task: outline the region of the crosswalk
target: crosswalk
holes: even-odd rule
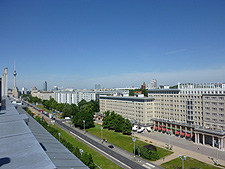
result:
[[[142,166],[148,169],[151,169],[155,167],[154,165],[147,163],[143,164]]]

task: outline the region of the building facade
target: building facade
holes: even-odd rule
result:
[[[178,83],[178,89],[170,89],[166,88],[158,89],[148,89],[148,97],[153,99],[150,105],[147,109],[140,107],[141,112],[143,116],[141,114],[137,121],[140,121],[139,125],[150,125],[151,128],[160,132],[170,132],[175,135],[190,139],[194,141],[198,144],[207,144],[213,147],[224,149],[225,125],[225,84],[221,83],[195,84],[190,83],[182,84]],[[103,113],[108,110],[113,111],[116,113],[120,114],[124,117],[130,119],[137,119],[136,112],[136,107],[134,106],[126,110],[127,104],[126,102],[120,100],[114,101],[117,99],[111,100],[107,98],[101,97],[100,102],[100,111]],[[133,111],[133,117],[127,115],[126,113]],[[149,115],[148,110],[152,110]]]
[[[151,119],[153,118],[153,103],[154,99],[153,98],[143,97],[132,97],[112,96],[100,96],[100,113],[102,114],[106,111],[113,111],[118,114],[119,114],[125,118],[129,119],[131,121],[136,122],[144,126],[150,125],[152,123]]]

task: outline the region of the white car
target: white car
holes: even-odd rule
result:
[[[138,127],[137,125],[133,125],[135,126],[133,127],[132,128],[133,131],[137,131]]]
[[[143,132],[145,128],[143,127],[142,127],[138,130],[136,131],[139,133]]]
[[[151,128],[150,127],[146,127],[146,130],[149,132],[151,132]]]

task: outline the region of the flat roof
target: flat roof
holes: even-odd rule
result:
[[[155,98],[149,97],[137,97],[131,96],[127,97],[126,95],[126,97],[120,96],[100,96],[100,100],[102,98],[103,99],[118,100],[134,101],[141,102],[153,101],[154,99]]]
[[[4,102],[5,106],[0,112],[0,146],[1,144],[0,155],[1,167],[5,169],[18,168],[22,168],[26,169],[35,168],[51,169],[56,167],[41,147],[39,143],[34,136],[23,119],[19,114],[15,108],[11,103],[7,97],[3,97]]]
[[[42,126],[33,118],[22,108],[19,104],[17,109],[19,113],[23,114],[25,113],[29,118],[29,127],[33,134],[44,150],[47,155],[56,167],[58,169],[62,168],[65,169],[69,169],[73,168],[80,169],[88,169],[88,167],[82,162],[72,153],[53,136]]]
[[[16,168],[31,169],[29,168],[52,169],[66,169],[77,168],[84,169],[89,168],[85,165],[56,139],[37,122],[23,110],[22,106],[18,105],[17,111],[15,108],[7,97],[3,97],[4,105],[0,111],[0,143],[1,147],[0,152],[0,156],[1,168],[7,169]],[[28,118],[29,119],[28,126],[26,123]]]

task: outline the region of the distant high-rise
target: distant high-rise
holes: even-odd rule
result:
[[[46,80],[43,84],[43,91],[47,91],[47,83]]]
[[[2,75],[2,91],[1,96],[4,97],[2,96],[7,96],[8,94],[8,68],[5,68]]]
[[[152,79],[152,80],[148,86],[149,89],[156,89],[157,87],[157,80],[156,79]]]
[[[95,84],[95,89],[101,89],[101,85],[99,84]]]

